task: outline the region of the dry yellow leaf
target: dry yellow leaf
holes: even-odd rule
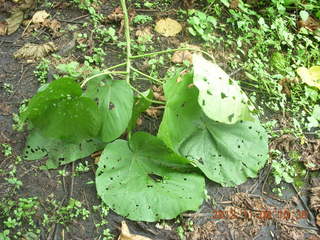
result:
[[[182,28],[181,24],[175,20],[174,20],[170,18],[165,18],[167,19],[162,19],[156,22],[155,31],[162,35],[166,37],[176,36],[180,31],[181,33]]]
[[[304,67],[301,67],[297,69],[297,72],[303,82],[310,86],[320,89],[320,66],[314,66],[308,69]]]
[[[122,221],[121,232],[120,237],[119,235],[118,240],[153,240],[147,237],[142,236],[133,234],[131,234],[125,221]]]
[[[47,18],[51,15],[49,14],[44,10],[40,11],[38,11],[33,15],[32,20],[33,23],[43,23],[46,19]]]
[[[14,57],[17,58],[37,59],[43,58],[43,57],[56,50],[56,48],[53,42],[48,42],[48,43],[37,45],[39,44],[32,44],[28,43],[26,44],[21,48],[17,51],[15,52]]]
[[[6,21],[8,23],[7,28],[7,34],[9,35],[15,32],[19,27],[23,20],[24,13],[21,11],[20,10],[13,12],[11,15]]]

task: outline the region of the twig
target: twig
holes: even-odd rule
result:
[[[72,166],[71,181],[70,186],[69,199],[72,198],[73,194],[74,186],[74,162],[72,162]]]
[[[315,218],[310,209],[303,199],[302,198],[300,194],[292,182],[291,184],[293,188],[297,194],[299,198],[302,203],[302,204],[307,211],[309,215],[310,219],[310,222],[309,223],[313,226],[314,226],[312,222],[314,222],[314,220]]]

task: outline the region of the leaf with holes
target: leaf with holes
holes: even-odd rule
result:
[[[125,81],[121,80],[114,80],[109,76],[103,76],[101,77],[97,77],[93,79],[88,82],[88,87],[85,93],[85,96],[89,97],[97,102],[99,109],[99,113],[102,117],[102,127],[100,132],[100,136],[103,141],[108,142],[112,141],[120,136],[124,132],[127,127],[132,115],[133,99],[133,93],[129,85]]]
[[[233,124],[241,120],[246,121],[253,121],[254,119],[250,113],[254,109],[245,93],[241,89],[238,84],[229,77],[219,66],[208,61],[199,55],[193,55],[194,73],[194,80],[193,78],[194,85],[198,88],[199,92],[198,102],[205,114],[211,119],[222,123]]]
[[[59,139],[68,142],[77,143],[83,140],[96,136],[100,128],[100,117],[98,113],[98,108],[94,101],[89,98],[81,96],[82,91],[79,85],[71,78],[61,78],[54,81],[42,90],[40,91],[31,99],[25,112],[22,113],[22,119],[30,121],[33,127],[41,132],[44,136]]]
[[[90,139],[84,140],[77,144],[70,143],[66,143],[62,141],[55,139],[44,137],[37,131],[32,131],[29,135],[26,144],[26,146],[23,152],[23,158],[26,160],[36,160],[48,157],[47,165],[53,166],[50,168],[55,168],[61,165],[63,165],[88,156],[92,153],[104,148],[105,145],[106,144],[94,139]]]
[[[268,157],[267,135],[258,120],[252,121],[241,121],[235,124],[229,124],[221,123],[212,120],[206,116],[199,105],[197,99],[199,92],[196,88],[192,86],[192,74],[187,74],[182,77],[183,81],[177,81],[178,75],[173,78],[168,80],[164,87],[165,95],[167,103],[163,119],[161,123],[158,135],[166,144],[176,152],[190,159],[208,178],[225,186],[234,186],[245,182],[248,177],[256,177],[257,173],[264,165]]]
[[[188,160],[176,154],[171,150],[165,146],[163,142],[156,137],[146,133],[138,132],[133,135],[129,143],[123,140],[118,140],[107,145],[100,158],[99,164],[96,177],[96,185],[98,194],[106,204],[108,204],[115,212],[132,220],[153,222],[162,219],[171,219],[185,211],[198,209],[202,202],[204,197],[204,177],[195,173],[188,173],[188,169],[192,168]]]

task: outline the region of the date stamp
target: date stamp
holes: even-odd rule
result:
[[[237,209],[231,208],[227,209],[229,210],[224,210],[214,209],[212,213],[212,219],[214,220],[229,219],[229,220],[236,219],[253,219],[253,218],[261,220],[266,221],[274,219],[289,220],[296,219],[294,220],[307,219],[308,217],[308,212],[305,210],[296,209],[292,210],[288,209],[272,209],[251,210],[243,209],[235,208]]]

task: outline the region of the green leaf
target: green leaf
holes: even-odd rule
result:
[[[160,127],[158,135],[167,145],[177,153],[190,159],[208,178],[225,186],[234,186],[245,182],[248,177],[256,177],[257,173],[264,165],[268,157],[268,152],[267,135],[257,120],[253,122],[243,121],[231,125],[217,122],[210,119],[205,115],[197,102],[198,92],[197,88],[191,86],[193,74],[187,74],[182,77],[182,81],[176,82],[177,76],[168,80],[164,86],[164,90],[167,103],[162,121]]]
[[[137,120],[142,112],[143,112],[147,109],[148,109],[151,104],[151,102],[146,100],[146,99],[139,95],[139,96],[136,97],[136,99],[135,103],[133,107],[132,116],[129,123],[128,127],[128,131],[132,131],[135,128]],[[148,98],[151,99],[153,98],[153,93],[150,89],[144,92],[143,91],[143,95]]]
[[[222,123],[233,124],[241,120],[248,121],[253,121],[254,118],[251,116],[250,109],[252,112],[253,107],[250,103],[248,98],[236,82],[231,79],[219,66],[208,61],[199,55],[193,55],[194,73],[194,84],[199,90],[198,102],[205,114],[211,119]]]
[[[132,115],[133,101],[133,93],[129,85],[125,81],[121,80],[113,80],[108,76],[104,76],[95,78],[89,81],[87,90],[85,95],[98,102],[99,112],[102,118],[102,127],[100,133],[101,139],[106,142],[112,141],[120,136],[124,132],[127,127]]]
[[[98,194],[106,204],[108,204],[115,212],[132,220],[153,222],[162,219],[172,219],[182,212],[190,210],[197,210],[204,198],[204,178],[200,175],[178,170],[189,168],[188,160],[179,156],[165,146],[163,142],[151,135],[146,133],[138,132],[133,135],[129,143],[123,140],[116,140],[115,142],[108,144],[100,158],[96,179],[96,185]]]
[[[70,143],[66,143],[57,139],[47,138],[43,136],[37,131],[32,131],[29,135],[26,144],[26,146],[23,152],[23,158],[26,160],[37,160],[48,156],[48,161],[47,165],[51,165],[51,168],[55,168],[59,166],[59,165],[63,165],[88,156],[93,153],[104,148],[105,144],[97,140],[91,139],[84,140],[77,144]]]
[[[24,120],[29,120],[34,128],[39,130],[45,136],[55,138],[69,142],[77,143],[82,140],[96,136],[100,128],[100,118],[97,106],[91,99],[81,96],[82,91],[79,85],[72,78],[61,78],[50,83],[47,87],[40,91],[31,99],[25,112],[21,113]]]

